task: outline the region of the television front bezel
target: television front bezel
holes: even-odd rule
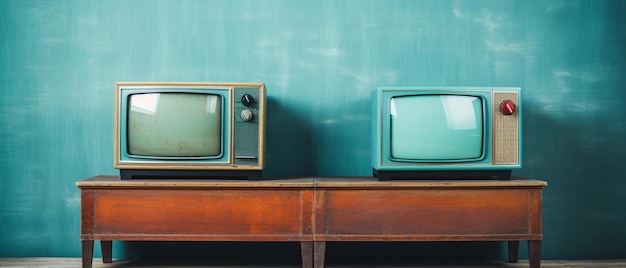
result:
[[[465,94],[439,93],[441,92],[434,93],[426,92],[418,94],[401,94],[399,95],[391,94],[383,104],[384,113],[389,117],[389,120],[383,120],[383,129],[388,129],[388,132],[381,132],[383,136],[383,139],[388,140],[388,146],[383,146],[383,155],[388,155],[389,161],[404,163],[402,162],[413,163],[466,163],[482,161],[488,156],[486,143],[489,139],[486,137],[489,130],[489,124],[485,123],[487,122],[488,112],[486,112],[488,100],[484,94]],[[480,120],[482,126],[480,130],[481,132],[481,146],[479,154],[477,157],[469,158],[445,159],[422,159],[400,158],[394,157],[392,152],[393,142],[392,137],[393,127],[391,115],[392,113],[391,103],[394,98],[415,97],[417,96],[451,96],[474,97],[481,100],[481,116]]]
[[[202,82],[117,82],[115,88],[114,140],[114,168],[122,170],[203,170],[233,170],[260,171],[264,168],[265,134],[265,111],[266,107],[265,84],[261,83]],[[151,92],[182,92],[215,94],[219,92],[223,99],[222,125],[226,127],[222,128],[222,156],[218,159],[153,159],[141,157],[129,157],[122,147],[127,138],[122,138],[124,129],[121,125],[125,123],[127,119],[122,118],[125,101],[123,99],[125,91],[129,91],[146,93]],[[258,160],[256,165],[247,165],[235,164],[234,147],[235,103],[235,88],[259,88],[258,111],[255,118],[259,125],[258,142]]]

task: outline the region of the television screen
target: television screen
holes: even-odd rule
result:
[[[222,156],[222,97],[216,94],[183,93],[171,92],[163,93],[141,93],[129,95],[128,100],[129,109],[127,121],[127,153],[135,157],[158,158],[212,158]]]
[[[391,117],[390,124],[390,147],[391,157],[396,160],[433,162],[438,161],[464,161],[480,159],[483,157],[483,135],[484,131],[483,104],[482,98],[477,96],[433,94],[434,95],[418,95],[398,96],[390,99],[390,113]]]

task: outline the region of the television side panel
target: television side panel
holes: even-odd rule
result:
[[[382,94],[383,90],[380,88],[373,91],[371,95],[371,135],[371,164],[374,169],[378,169],[381,167],[382,157],[382,121],[381,123],[383,110],[382,106],[383,98]]]

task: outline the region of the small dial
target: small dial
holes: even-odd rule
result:
[[[500,111],[505,115],[511,115],[516,112],[517,107],[515,103],[513,101],[509,100],[504,100],[500,105]]]
[[[254,113],[249,109],[242,109],[240,113],[240,117],[243,121],[248,122],[252,121],[254,118]]]
[[[249,94],[245,94],[241,97],[241,101],[243,105],[248,106],[249,106],[256,102],[255,101],[254,97]]]

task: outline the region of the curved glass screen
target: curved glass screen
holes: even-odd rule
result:
[[[128,101],[129,106],[127,132],[127,146],[128,154],[137,157],[162,158],[210,158],[222,156],[222,97],[215,94],[181,93],[168,92],[166,93],[156,93],[134,94],[130,95]]]
[[[391,156],[395,160],[432,162],[443,161],[473,161],[483,158],[484,152],[483,143],[484,123],[483,102],[482,98],[476,96],[454,95],[440,95],[419,95],[392,97],[389,105],[391,120],[390,146]]]

